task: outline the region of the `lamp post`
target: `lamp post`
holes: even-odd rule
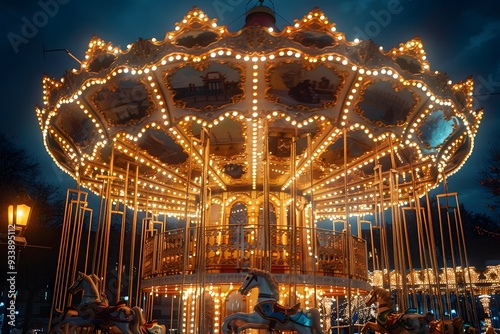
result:
[[[31,213],[31,207],[24,201],[20,200],[8,206],[8,213],[9,235],[14,234],[16,238],[15,239],[16,244],[22,245],[26,245],[26,240],[24,237],[24,233],[27,227]]]
[[[26,246],[26,240],[24,234],[28,224],[31,212],[31,206],[29,205],[27,200],[18,199],[14,203],[9,205],[7,212],[8,216],[7,253],[7,266],[8,264],[7,274],[8,290],[6,295],[7,299],[5,305],[5,310],[2,327],[2,333],[10,333],[11,328],[15,327],[17,314],[16,299],[17,294],[16,283],[16,279],[19,266],[19,262],[21,247]]]

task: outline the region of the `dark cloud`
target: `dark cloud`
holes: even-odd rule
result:
[[[489,42],[499,36],[500,30],[500,21],[490,22],[483,26],[482,30],[479,34],[471,36],[469,39],[469,43],[468,48],[474,48],[481,47],[485,43]]]

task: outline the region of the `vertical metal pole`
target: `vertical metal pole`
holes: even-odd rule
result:
[[[103,195],[104,189],[104,181],[103,183],[103,187],[101,187],[99,195],[99,205],[97,223],[95,237],[93,255],[91,270],[92,273],[97,275],[102,278],[100,271],[100,263],[101,259],[99,256],[103,241],[103,223],[104,225],[103,212],[104,208],[103,201],[104,193]]]
[[[120,302],[121,296],[121,288],[123,260],[124,244],[126,224],[127,201],[128,185],[128,179],[130,167],[130,163],[127,161],[126,173],[125,177],[123,207],[123,212],[122,216],[120,236],[118,265],[117,272],[117,284],[116,303]]]
[[[171,298],[170,315],[170,325],[169,334],[171,334],[173,331],[173,317],[174,311],[173,313],[174,301],[174,295],[171,295],[170,298]]]
[[[90,242],[91,238],[92,226],[93,210],[89,208],[87,208],[83,209],[87,212],[89,212],[88,225],[87,238],[86,251],[84,267],[83,267],[86,273],[93,273],[89,271],[88,265],[90,250]]]
[[[264,245],[265,260],[263,264],[263,269],[270,272],[272,268],[272,261],[271,238],[270,213],[270,206],[269,202],[270,198],[269,193],[270,190],[269,185],[269,151],[268,128],[268,123],[266,120],[265,122],[263,134],[264,138],[263,149],[264,149],[263,166],[263,203]]]
[[[435,247],[436,246],[434,232],[432,216],[430,199],[428,190],[426,190],[426,203],[429,210],[427,211],[428,215],[428,221],[427,232],[429,236],[428,244],[431,251],[432,271],[435,278],[435,289],[430,288],[431,298],[436,295],[436,306],[438,310],[438,314],[443,315],[443,307],[441,298],[440,289],[441,280],[439,274],[439,265],[437,259],[437,253]]]
[[[137,224],[138,199],[138,185],[139,171],[139,167],[140,166],[136,165],[135,177],[134,182],[134,206],[132,222],[131,233],[130,261],[129,264],[129,292],[128,290],[129,299],[128,306],[134,305],[134,300],[139,306],[141,303],[138,296],[138,288],[137,290],[137,294],[134,294],[133,284],[134,280],[134,268],[135,260],[134,262],[135,252],[135,240]]]
[[[348,307],[348,316],[350,325],[349,328],[349,333],[352,333],[353,329],[351,325],[352,319],[352,309],[351,305],[352,301],[351,280],[351,261],[350,240],[351,236],[349,220],[349,216],[350,212],[349,208],[348,187],[348,179],[347,181],[348,173],[347,148],[347,128],[343,127],[343,148],[344,152],[343,156],[344,164],[344,196],[346,228],[346,233],[345,233],[347,252],[346,260],[347,270],[347,285]]]
[[[198,318],[198,332],[202,333],[205,329],[205,283],[206,279],[205,274],[206,261],[205,248],[205,232],[206,224],[210,209],[208,195],[209,190],[208,179],[208,171],[210,152],[210,134],[209,129],[204,128],[201,134],[203,153],[202,157],[203,159],[202,181],[200,190],[201,194],[200,198],[201,200],[201,218],[198,225],[196,257],[198,265],[196,271],[196,275],[197,281],[196,290],[199,294],[198,301],[198,306],[195,318]]]
[[[70,201],[69,194],[69,189],[66,193],[66,198],[64,214],[62,229],[61,241],[59,249],[57,270],[56,271],[56,277],[54,287],[54,291],[51,303],[48,332],[50,331],[52,322],[53,311],[62,307],[60,305],[64,305],[63,292],[61,288],[63,276],[63,265],[65,262],[63,259],[66,253],[65,251],[67,244],[67,238],[66,236],[68,229],[67,219],[66,219],[68,212],[68,202]],[[4,320],[5,323],[5,317]]]
[[[178,312],[177,325],[180,326],[182,325],[182,313],[181,311],[183,307],[183,298],[182,291],[184,291],[185,283],[188,272],[189,249],[191,245],[190,240],[190,227],[191,223],[188,216],[189,212],[189,197],[191,184],[192,166],[192,159],[188,159],[188,167],[186,187],[185,196],[185,219],[186,221],[184,235],[184,241],[182,271],[182,279],[180,291],[181,291],[178,301]],[[194,138],[190,136],[190,148],[189,153],[193,155],[193,142]]]
[[[317,242],[317,236],[315,218],[314,201],[313,178],[313,169],[312,148],[311,135],[309,132],[307,135],[307,156],[309,160],[310,188],[310,226],[312,243],[313,265],[313,296],[317,295],[316,285],[317,265],[317,248],[316,250]],[[314,308],[317,308],[317,298],[314,298]]]
[[[106,208],[106,215],[105,230],[104,251],[102,255],[103,260],[102,263],[102,284],[104,290],[106,285],[107,271],[108,256],[109,246],[109,242],[111,226],[112,208],[112,201],[111,197],[112,191],[112,186],[114,162],[114,145],[112,145],[111,150],[111,154],[108,175],[107,184],[106,199],[107,203]]]
[[[296,138],[295,136],[291,138],[291,142],[290,167],[290,173],[292,178],[291,191],[291,199],[292,199],[290,207],[291,236],[291,261],[292,268],[290,278],[290,285],[291,289],[290,296],[290,305],[296,304],[297,292],[297,276],[298,274],[297,269],[298,265],[296,256],[301,253],[297,253],[297,212],[296,203],[297,205],[296,182]]]
[[[79,209],[80,199],[80,195],[77,191],[77,198],[76,203],[74,206],[72,221],[71,235],[70,246],[69,255],[70,253],[69,261],[69,265],[71,269],[67,274],[69,275],[66,283],[65,290],[68,288],[71,283],[76,277],[76,262],[78,258],[78,245],[79,215],[80,211]],[[68,306],[71,305],[73,295],[69,293],[68,298]]]

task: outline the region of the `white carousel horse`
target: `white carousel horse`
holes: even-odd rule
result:
[[[361,332],[362,334],[366,334],[370,329],[379,333],[396,334],[429,334],[430,330],[430,326],[429,323],[434,320],[434,316],[430,313],[423,315],[406,311],[403,313],[398,313],[394,311],[394,304],[389,292],[379,287],[374,287],[366,299],[366,305],[369,306],[377,302],[378,304],[377,315],[376,322],[368,322],[362,327]]]
[[[78,307],[66,307],[63,311],[57,310],[54,313],[54,317],[51,326],[51,333],[73,333],[79,328],[81,333],[82,326],[80,326],[77,317],[82,316],[82,312],[83,306],[95,303],[105,303],[104,306],[108,306],[106,297],[101,301],[99,294],[100,279],[94,274],[84,277],[79,272],[78,277],[68,289],[69,292],[73,295],[80,291],[84,291],[82,298],[82,301]],[[84,279],[91,279],[94,284],[84,284]],[[90,323],[87,328],[92,329],[95,327]]]
[[[231,332],[238,334],[239,334],[247,329],[261,329],[271,331],[268,325],[267,324],[247,323],[243,321],[237,319],[232,321],[227,325]]]
[[[299,309],[300,303],[291,308],[288,308],[278,304],[279,296],[279,291],[277,282],[271,274],[263,270],[253,269],[247,275],[242,285],[239,289],[239,292],[244,295],[254,288],[259,288],[257,303],[254,307],[254,313],[248,313],[238,312],[230,315],[225,318],[222,325],[222,334],[234,333],[238,333],[245,329],[251,328],[258,329],[266,329],[276,331],[294,331],[299,334],[322,334],[322,329],[320,323],[320,315],[318,310],[314,308],[307,310]]]
[[[98,286],[101,281],[94,275],[89,275],[79,272],[75,281],[68,290],[73,294],[83,290],[83,294],[81,302],[76,309],[78,310],[78,316],[67,318],[57,324],[55,328],[55,333],[62,333],[64,328],[68,328],[67,333],[72,334],[76,333],[77,328],[88,327],[93,327],[98,329],[107,330],[111,328],[117,329],[124,334],[143,334],[144,332],[154,334],[166,334],[166,327],[158,324],[155,320],[146,324],[141,308],[135,306],[131,308],[123,302],[119,302],[117,305],[109,306],[105,295],[100,293]]]
[[[81,334],[83,328],[87,328],[87,332],[92,332],[95,327],[93,322],[86,323],[77,317],[84,318],[84,319],[93,318],[94,314],[93,309],[97,305],[103,309],[109,307],[107,297],[104,293],[99,293],[101,280],[97,275],[93,274],[87,276],[79,272],[77,278],[67,290],[73,295],[81,291],[83,291],[81,302],[77,307],[68,307],[62,312],[57,312],[59,315],[53,320],[51,331],[53,333],[74,333],[78,330]]]
[[[106,308],[109,307],[107,296],[103,293],[102,294],[100,288],[101,280],[96,274],[86,275],[80,272],[79,272],[77,277],[73,284],[68,288],[68,292],[69,292],[73,295],[83,290],[83,295],[80,303],[77,308],[79,315],[82,316],[89,311],[89,306],[93,308],[97,305],[102,308]]]

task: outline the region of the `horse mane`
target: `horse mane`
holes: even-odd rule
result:
[[[374,294],[376,294],[379,298],[384,300],[387,303],[391,303],[389,304],[393,305],[393,302],[392,297],[389,291],[380,287],[375,286],[373,289]]]
[[[91,275],[93,275],[97,278],[98,278],[95,274],[89,275],[87,275],[83,273],[81,273],[83,279],[87,281],[89,284],[90,288],[97,298],[100,300],[100,292],[98,287],[95,281],[94,282],[94,277]]]
[[[90,275],[89,275],[94,283],[98,291],[99,293],[101,289],[100,282],[101,284],[101,279],[95,274],[94,273]]]
[[[276,300],[279,300],[279,288],[278,284],[276,280],[272,274],[266,271],[258,269],[253,269],[251,270],[250,270],[249,274],[253,274],[258,277],[265,279],[274,296]]]

